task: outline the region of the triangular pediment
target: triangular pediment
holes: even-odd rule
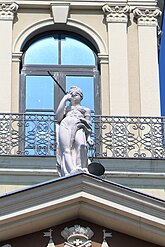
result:
[[[43,229],[39,231],[28,234],[23,235],[12,239],[0,242],[0,247],[20,247],[23,245],[27,247],[37,247],[35,246],[44,247],[114,247],[112,246],[118,247],[123,246],[132,247],[160,247],[160,246],[131,236],[115,231],[111,229],[108,229],[103,226],[99,225],[80,219],[76,219],[59,225],[48,227],[50,228]]]
[[[164,234],[165,224],[164,215],[165,217],[164,201],[148,196],[125,187],[88,174],[81,173],[74,175],[57,179],[41,184],[13,193],[5,195],[0,198],[0,240],[2,241],[34,232],[69,221],[80,218],[119,232],[153,243],[164,246],[165,238]]]

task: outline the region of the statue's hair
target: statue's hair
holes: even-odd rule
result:
[[[79,87],[75,86],[71,86],[69,90],[69,93],[73,94],[71,93],[76,93],[80,95],[81,99],[83,99],[83,93]]]

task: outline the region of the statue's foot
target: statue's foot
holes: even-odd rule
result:
[[[86,173],[90,173],[89,172],[87,168],[82,168],[82,171]]]
[[[89,172],[87,168],[77,168],[76,170],[72,170],[70,173],[70,174],[74,174],[82,172],[86,173],[90,173]]]
[[[69,173],[72,174],[70,175],[75,174],[79,172],[76,168],[76,170],[73,170]]]

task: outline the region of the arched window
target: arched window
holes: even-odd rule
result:
[[[53,32],[45,33],[29,41],[25,46],[23,50],[23,55],[21,75],[21,92],[20,111],[28,113],[54,113],[60,101],[64,94],[48,73],[48,71],[52,74],[63,88],[68,91],[69,87],[73,85],[79,86],[82,90],[84,94],[84,98],[82,104],[95,111],[96,115],[100,113],[99,101],[99,82],[98,84],[99,75],[97,65],[97,60],[96,51],[92,44],[79,35],[73,33],[61,32]]]

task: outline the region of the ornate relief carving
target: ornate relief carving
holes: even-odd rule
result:
[[[161,14],[161,12],[159,8],[148,9],[144,8],[137,8],[133,10],[134,17],[137,19],[138,25],[155,25],[157,26],[158,24],[157,19]]]
[[[68,228],[66,227],[61,233],[62,237],[68,241],[64,243],[64,247],[76,247],[74,246],[83,247],[90,247],[91,245],[91,238],[94,234],[92,230],[88,227],[83,227],[79,225],[74,225],[76,226]]]
[[[108,238],[112,237],[112,233],[108,232],[106,232],[105,228],[103,231],[103,241],[101,247],[109,247],[108,242],[107,244],[106,238]]]
[[[52,234],[53,230],[51,229],[50,228],[48,232],[44,232],[43,234],[45,234],[42,236],[47,237],[49,237],[49,241],[47,247],[55,247],[55,245],[53,241]]]
[[[128,5],[124,6],[111,6],[107,4],[105,5],[104,5],[102,9],[106,16],[106,21],[109,22],[128,22],[128,17],[130,10],[130,9]]]
[[[3,20],[1,19],[8,20],[13,20],[14,18],[14,16],[18,9],[18,5],[17,4],[13,2],[14,3],[4,3],[0,4],[0,19]]]

